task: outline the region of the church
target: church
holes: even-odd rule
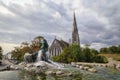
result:
[[[49,48],[49,58],[53,57],[54,56],[60,55],[62,53],[63,49],[69,46],[71,44],[63,40],[59,40],[55,38],[52,43],[50,47]],[[79,44],[80,46],[80,42],[79,35],[77,25],[75,13],[73,15],[73,23],[72,36],[72,40],[71,38],[72,42],[70,43],[74,44],[72,43]]]

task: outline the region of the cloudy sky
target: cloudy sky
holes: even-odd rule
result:
[[[50,44],[55,37],[55,35],[58,39],[62,39],[66,41],[67,41],[71,38],[73,15],[73,11],[77,12],[76,13],[77,25],[78,25],[80,40],[81,44],[83,45],[87,43],[91,44],[91,47],[98,49],[101,47],[120,44],[120,0],[72,0],[74,1],[68,0],[20,0],[0,0],[0,46],[2,46],[4,53],[9,51],[13,49],[15,46],[19,46],[22,42],[26,41],[30,42],[35,37],[39,35],[43,36],[47,39]]]

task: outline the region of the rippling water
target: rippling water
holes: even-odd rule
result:
[[[3,71],[5,72],[0,72],[0,80],[20,80],[19,76],[19,72],[17,71]]]
[[[120,80],[120,70],[118,70],[110,68],[98,68],[98,72],[96,73],[84,73],[83,78],[83,80]]]
[[[81,80],[79,79],[75,79],[71,77],[63,77],[58,79],[57,77],[49,76],[43,76],[45,75],[37,76],[29,74],[19,71],[3,71],[5,72],[0,72],[0,80]],[[80,71],[84,74],[82,75],[80,75],[76,76],[76,78],[81,76],[82,78],[82,80],[120,80],[120,70],[118,70],[107,68],[97,68],[98,72],[97,73],[93,73],[85,71]]]

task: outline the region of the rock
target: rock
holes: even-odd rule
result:
[[[55,72],[51,71],[46,71],[45,74],[48,75],[55,75]]]
[[[61,71],[56,71],[56,75],[62,75],[64,73]]]
[[[26,63],[24,62],[22,62],[17,65],[22,66],[20,65],[25,66],[26,66]]]
[[[37,68],[36,67],[33,67],[29,68],[29,71],[32,72],[36,72],[37,70]]]
[[[76,66],[75,62],[71,62],[72,67],[76,67]]]
[[[91,68],[89,69],[87,70],[94,73],[98,71],[97,70],[93,68]]]
[[[19,70],[19,68],[17,67],[15,67],[15,70]]]
[[[108,65],[105,65],[105,67],[108,67]]]
[[[84,70],[88,70],[90,68],[88,67],[83,67]]]
[[[79,69],[83,70],[85,68],[83,66],[79,66]]]
[[[27,66],[21,65],[16,66],[21,70],[25,70],[23,69]]]
[[[29,71],[29,68],[28,67],[24,67],[24,70]]]
[[[115,69],[119,69],[120,67],[120,65],[118,64],[113,64]]]
[[[67,76],[69,76],[69,77],[73,75],[72,73],[68,73]]]
[[[11,65],[10,68],[11,70],[15,70],[16,67],[13,65]]]
[[[79,65],[76,65],[77,68],[79,68]]]
[[[32,67],[35,65],[31,64],[27,64],[26,67],[29,67],[27,68]]]
[[[42,67],[46,66],[46,62],[42,61],[38,61],[40,62],[36,62],[34,65],[34,66],[39,67],[41,66]]]

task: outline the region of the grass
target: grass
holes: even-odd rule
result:
[[[100,54],[98,55],[104,56],[108,58],[113,58],[115,60],[120,61],[120,54]]]

